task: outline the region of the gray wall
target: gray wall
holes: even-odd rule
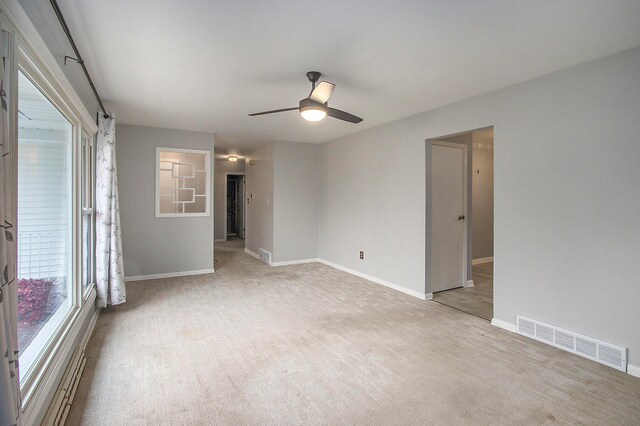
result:
[[[425,186],[425,140],[494,125],[495,214],[494,247],[494,318],[513,324],[518,313],[630,348],[629,363],[640,366],[640,342],[636,336],[640,325],[640,312],[636,306],[640,296],[640,287],[636,283],[636,265],[640,255],[640,197],[636,196],[640,180],[640,119],[640,47],[497,91],[322,144],[321,203],[319,226],[319,257],[416,291],[431,291],[425,283]],[[365,262],[357,259],[358,250],[366,250]]]
[[[478,259],[493,257],[493,141],[479,138],[477,134],[473,134],[472,177],[472,196],[473,200],[472,207],[473,234],[472,245],[472,259]]]
[[[399,121],[322,144],[320,213],[319,222],[319,257],[323,259],[414,291],[424,293],[425,231],[425,136],[423,130]],[[364,260],[359,259],[360,250],[365,252]]]
[[[156,147],[166,147],[209,150],[213,159],[213,134],[127,125],[116,125],[117,149],[116,153],[117,163],[125,273],[126,277],[213,269],[213,213],[207,217],[174,218],[170,217],[155,218],[155,169]],[[211,162],[211,188],[213,188],[213,160]],[[212,212],[213,204],[210,199]]]
[[[247,188],[247,196],[250,200],[246,212],[245,241],[245,248],[258,255],[261,248],[273,253],[273,180],[274,176],[273,155],[273,143],[271,142],[255,149],[247,157],[247,163],[245,167]]]
[[[273,237],[274,249],[272,261],[276,262],[309,259],[318,257],[318,227],[319,181],[319,161],[320,145],[277,141],[274,144],[274,210]]]
[[[226,173],[244,173],[245,169],[245,161],[241,159],[236,162],[231,162],[225,159],[215,159],[214,194],[214,205],[215,227],[215,239],[219,240],[226,239],[225,219],[226,215]]]

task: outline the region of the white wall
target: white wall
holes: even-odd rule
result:
[[[640,255],[640,199],[637,192],[640,181],[640,73],[640,47],[523,83],[323,144],[321,204],[319,226],[319,255],[323,258],[415,291],[430,291],[425,286],[425,140],[495,125],[494,148],[495,237],[494,317],[513,324],[518,313],[630,348],[629,362],[640,367],[640,340],[636,337],[640,324],[640,312],[637,307],[640,289],[636,282],[636,265]],[[358,250],[366,250],[364,262],[357,259]]]
[[[472,155],[472,217],[473,227],[472,250],[472,259],[481,259],[493,256],[493,145],[492,137],[489,141],[475,133],[473,134]]]
[[[320,145],[277,141],[274,144],[274,225],[273,237],[274,249],[272,261],[277,262],[317,258],[318,252],[318,231],[319,179],[319,159]]]
[[[226,215],[226,173],[244,173],[245,169],[245,163],[243,159],[236,162],[231,162],[225,159],[216,159],[214,169],[214,195],[215,239],[218,240],[226,239],[225,219]]]
[[[258,255],[260,247],[272,253],[272,262],[285,262],[318,258],[318,242],[319,190],[321,182],[319,178],[320,162],[319,154],[321,147],[316,144],[307,144],[294,142],[272,141],[256,149],[247,156],[246,174],[247,192],[250,202],[246,209],[245,248]]]
[[[319,257],[323,259],[380,279],[424,295],[425,227],[425,137],[422,131],[414,126],[407,126],[405,122],[396,122],[322,144],[321,185],[319,228]],[[365,252],[364,260],[359,259],[360,250]]]
[[[273,253],[273,176],[274,172],[273,165],[273,143],[271,142],[257,148],[247,156],[247,162],[245,166],[247,189],[247,196],[250,200],[246,210],[245,241],[245,248],[258,255],[260,248]]]
[[[213,269],[213,214],[207,217],[155,217],[155,173],[156,147],[166,147],[209,150],[213,158],[213,134],[127,125],[116,125],[118,183],[125,273],[126,277],[208,270]],[[210,173],[211,187],[213,183],[213,169]],[[215,161],[211,161],[212,168]]]

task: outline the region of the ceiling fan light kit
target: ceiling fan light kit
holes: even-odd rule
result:
[[[319,121],[328,116],[352,123],[359,123],[363,119],[347,112],[328,107],[328,101],[335,87],[333,83],[322,81],[316,85],[322,73],[315,71],[309,71],[306,76],[313,86],[308,97],[300,100],[298,107],[280,109],[250,114],[248,116],[256,116],[295,110],[299,111],[303,119],[310,121]]]
[[[322,105],[308,99],[302,99],[299,104],[299,110],[302,118],[308,121],[319,121],[325,118],[327,114],[327,109],[326,104]]]

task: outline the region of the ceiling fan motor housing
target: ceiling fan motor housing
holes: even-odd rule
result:
[[[326,110],[327,106],[327,103],[322,104],[318,102],[312,100],[308,98],[306,98],[299,101],[299,110],[302,111],[306,109],[321,109]]]

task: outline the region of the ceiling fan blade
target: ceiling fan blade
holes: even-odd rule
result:
[[[327,110],[327,115],[334,118],[353,123],[358,123],[364,120],[363,119],[347,112],[332,108],[328,107]]]
[[[335,87],[335,84],[325,81],[321,81],[310,94],[309,99],[319,103],[323,104],[328,101]]]
[[[297,110],[300,108],[298,107],[293,107],[291,108],[287,108],[275,110],[273,110],[261,112],[249,114],[249,116],[255,116],[269,114],[283,112],[288,111]]]

